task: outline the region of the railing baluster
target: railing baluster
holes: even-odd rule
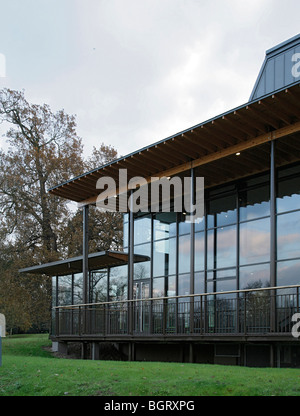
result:
[[[128,315],[134,315],[134,335],[138,336],[154,334],[160,335],[193,334],[204,335],[213,331],[217,334],[223,334],[234,333],[243,335],[268,333],[273,329],[277,334],[291,332],[292,323],[291,322],[292,314],[299,311],[299,285],[273,288],[264,288],[223,292],[205,293],[192,295],[157,298],[139,299],[132,301],[125,301],[105,302],[94,304],[59,306],[55,307],[54,324],[55,336],[78,335],[76,336],[129,334]],[[281,294],[280,290],[289,289],[286,293]],[[234,298],[225,295],[236,294]],[[215,300],[209,300],[210,295]]]

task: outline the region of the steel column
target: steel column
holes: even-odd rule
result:
[[[190,258],[190,294],[194,294],[195,290],[195,266],[194,268],[195,262],[194,263],[195,253],[195,225],[194,221],[191,221],[191,245],[190,249],[191,253]],[[191,210],[195,203],[195,173],[193,167],[191,170],[191,179],[190,198],[190,202]],[[193,333],[194,331],[194,298],[191,299],[190,306],[190,332]],[[192,212],[190,212],[190,217],[195,218]]]
[[[271,288],[276,286],[276,253],[276,181],[275,158],[275,142],[273,139],[270,144],[270,284]],[[271,292],[270,324],[270,328],[271,332],[274,332],[276,327],[276,307],[275,290]]]
[[[129,215],[129,234],[128,248],[129,252],[128,273],[128,299],[131,300],[133,299],[133,289],[134,267],[134,224],[133,201],[133,190],[131,190],[130,200]],[[128,333],[131,334],[133,333],[133,311],[134,305],[132,302],[128,304]]]
[[[86,304],[89,302],[89,281],[88,258],[88,238],[89,240],[88,231],[88,218],[89,206],[85,205],[83,208],[83,264],[82,268],[83,280],[83,303]],[[86,334],[88,325],[87,318],[88,320],[86,307],[84,307],[83,316],[82,315],[83,323],[83,333]],[[84,345],[82,345],[82,351],[83,357],[85,353]],[[81,322],[79,321],[79,327]]]
[[[83,271],[83,303],[85,304],[89,302],[89,280],[88,259],[88,254],[89,246],[88,242],[89,238],[88,229],[88,217],[89,207],[90,206],[86,205],[83,208]]]

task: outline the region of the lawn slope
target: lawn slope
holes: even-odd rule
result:
[[[124,362],[79,360],[55,358],[51,353],[42,348],[51,344],[47,335],[25,335],[9,337],[2,339],[3,348],[2,365],[0,369],[0,396],[172,396],[300,396],[300,369],[272,369],[177,363]]]

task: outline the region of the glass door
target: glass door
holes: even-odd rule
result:
[[[149,332],[150,324],[150,302],[146,300],[150,298],[150,283],[149,278],[148,280],[136,281],[134,282],[133,291],[133,299],[135,300],[134,305],[134,331],[140,333],[145,333]]]

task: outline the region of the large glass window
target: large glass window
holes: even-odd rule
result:
[[[222,268],[234,266],[236,265],[236,226],[221,227],[217,229],[217,268]]]
[[[178,276],[178,295],[189,295],[190,293],[190,274],[183,274]]]
[[[277,217],[277,260],[286,259],[300,257],[300,211],[296,211],[291,213],[279,215]]]
[[[128,235],[129,231],[128,218],[128,214],[124,214],[123,217],[123,245],[124,251],[127,251],[128,249]]]
[[[73,300],[74,304],[79,304],[83,303],[83,274],[81,273],[76,273],[78,274],[74,274],[74,285]]]
[[[243,267],[240,268],[239,285],[239,289],[246,289],[261,288],[270,286],[270,265],[268,262],[267,264],[255,265]]]
[[[270,215],[269,185],[265,185],[257,188],[248,190],[240,191],[239,195],[240,215],[240,221],[246,221],[261,217],[268,216]]]
[[[236,284],[236,279],[227,279],[225,280],[217,280],[216,285],[216,291],[218,292],[233,291],[237,289]],[[227,297],[227,298],[231,296],[229,294],[225,296]]]
[[[161,276],[165,276],[176,273],[176,241],[175,237],[170,239],[167,239],[154,242],[153,247],[153,276],[156,277]]]
[[[107,284],[108,282],[107,269],[103,269],[103,270],[96,271],[92,271],[90,274],[90,283],[91,297],[90,302],[96,302],[94,303],[107,301]]]
[[[52,307],[58,306],[57,305],[57,278],[58,277],[54,276],[52,278]]]
[[[277,194],[277,213],[300,209],[300,166],[289,168],[279,172],[279,178]],[[293,174],[297,176],[289,178],[285,178],[284,176]]]
[[[168,213],[159,213],[155,214],[154,221],[154,240],[158,240],[173,237],[176,235],[176,213],[172,212]]]
[[[201,294],[205,292],[204,283],[204,272],[197,272],[196,274],[195,272],[194,283],[194,293],[197,294]]]
[[[180,215],[179,213],[179,222],[178,227],[179,233],[180,235],[187,234],[191,232],[191,223],[186,221],[187,217],[186,215],[182,214]]]
[[[149,242],[151,241],[151,215],[147,215],[136,218],[134,222],[134,245]]]
[[[191,239],[190,235],[187,235],[179,237],[179,245],[178,252],[179,260],[178,258],[179,266],[179,273],[186,273],[190,271],[190,267],[191,249]]]
[[[215,234],[215,230],[212,229],[207,232],[207,268],[208,270],[216,268],[215,267],[215,252],[214,247],[215,249],[215,244],[214,240],[215,240],[214,236]]]
[[[169,277],[167,281],[167,296],[176,296],[176,276],[169,276]]]
[[[243,265],[263,262],[270,261],[270,218],[264,218],[266,219],[257,220],[244,223],[240,223],[240,264]]]
[[[149,257],[149,261],[142,262],[134,264],[134,279],[141,279],[150,278],[150,267],[151,247],[151,243],[145,243],[147,244],[142,244],[137,246],[136,245],[134,250],[135,254],[142,255]]]
[[[68,275],[64,276],[59,276],[58,279],[58,304],[59,306],[70,305],[72,304],[72,275]]]
[[[296,285],[300,284],[300,258],[299,260],[287,261],[282,261],[277,263],[277,286]]]
[[[200,232],[195,234],[195,271],[199,271],[204,270],[204,263],[205,243],[205,236],[204,232]]]
[[[124,266],[120,266],[114,267],[110,269],[109,284],[109,297],[110,301],[117,301],[126,300],[127,298],[128,276],[128,267],[129,266],[125,265]]]
[[[237,216],[236,215],[237,212],[236,207],[236,197],[234,193],[233,195],[227,196],[221,197],[223,198],[214,199],[208,202],[208,217],[207,215],[208,228],[217,226],[218,227],[236,223]]]
[[[165,278],[156,278],[154,279],[153,280],[153,297],[164,297],[165,295],[165,286],[164,288],[165,282]]]

